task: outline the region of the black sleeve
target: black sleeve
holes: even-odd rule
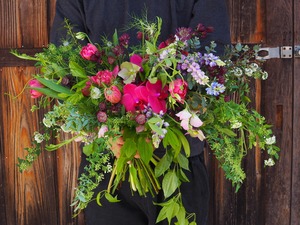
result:
[[[230,27],[228,11],[226,3],[226,0],[197,0],[194,5],[192,18],[190,23],[190,27],[196,27],[200,22],[206,26],[211,26],[214,28],[214,32],[210,34],[208,40],[207,38],[201,45],[209,45],[209,41],[215,41],[217,44],[217,54],[222,54],[224,50],[224,45],[230,44],[231,41],[230,36]]]
[[[58,45],[62,43],[62,39],[66,36],[66,32],[64,28],[65,23],[64,22],[65,19],[68,19],[71,24],[74,25],[74,31],[76,32],[80,31],[88,33],[87,32],[85,22],[85,17],[83,5],[82,0],[57,0],[56,3],[56,8],[55,15],[50,34],[50,42]]]

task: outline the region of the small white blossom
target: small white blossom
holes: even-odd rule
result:
[[[235,68],[233,72],[235,76],[239,77],[243,75],[243,73],[242,69],[238,68]]]
[[[256,63],[252,63],[251,62],[250,67],[253,71],[254,72],[256,72],[259,68],[258,64]]]
[[[271,145],[276,143],[276,138],[277,137],[273,136],[269,138],[266,138],[265,142],[267,145]]]
[[[247,76],[251,77],[253,73],[253,70],[250,68],[245,68],[245,70],[244,71]]]
[[[87,35],[83,32],[77,32],[75,36],[76,36],[76,38],[80,40],[84,40],[86,36]]]
[[[34,134],[34,138],[37,143],[40,143],[44,141],[44,136],[38,132],[35,132]]]
[[[232,120],[231,123],[231,128],[234,129],[240,128],[242,125],[242,123],[237,120]]]
[[[53,122],[48,118],[43,118],[43,124],[47,127],[49,128],[53,126]]]
[[[264,165],[267,166],[274,166],[275,164],[274,160],[271,158],[267,159],[269,160],[264,160]]]
[[[91,89],[90,96],[92,99],[99,99],[100,98],[102,94],[100,89],[96,87],[94,87]]]
[[[268,77],[268,72],[264,71],[262,75],[262,80],[266,80]]]

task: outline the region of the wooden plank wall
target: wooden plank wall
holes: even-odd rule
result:
[[[80,158],[80,153],[77,145],[73,145],[67,149],[62,149],[55,154],[45,152],[29,171],[20,174],[16,167],[17,157],[21,157],[25,154],[22,149],[30,144],[30,135],[39,125],[41,114],[31,113],[30,109],[34,102],[27,93],[15,100],[3,93],[9,93],[16,96],[35,70],[32,64],[18,60],[8,54],[10,48],[18,48],[26,52],[34,53],[47,45],[50,26],[53,19],[55,0],[0,0],[0,100],[2,104],[0,108],[0,225],[7,225],[67,225],[84,225],[83,214],[76,218],[72,218],[70,205],[77,175]],[[238,193],[234,193],[230,183],[226,181],[214,158],[210,152],[206,152],[207,167],[210,175],[211,195],[211,207],[208,225],[299,225],[300,209],[300,151],[299,129],[300,123],[299,92],[300,78],[300,59],[272,59],[267,62],[266,68],[270,75],[269,80],[254,84],[257,95],[254,103],[258,108],[274,126],[279,145],[283,148],[279,162],[276,167],[264,169],[262,164],[264,159],[259,150],[252,150],[244,163],[248,178]],[[227,0],[231,17],[232,42],[255,43],[261,43],[265,46],[272,46],[290,45],[294,38],[294,43],[299,45],[300,40],[299,35],[300,31],[299,18],[300,5],[299,0]]]

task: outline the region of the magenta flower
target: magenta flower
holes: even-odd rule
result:
[[[34,80],[30,80],[29,85],[30,87],[35,88],[42,88],[45,86],[41,84],[37,79],[32,79]],[[30,90],[31,98],[37,98],[43,95],[43,94],[33,89]]]
[[[126,110],[127,111],[134,112],[138,110],[143,110],[148,103],[148,99],[147,98],[149,94],[145,86],[137,86],[133,84],[126,84],[123,89],[123,96],[121,102],[124,106]]]
[[[103,83],[107,85],[110,85],[112,83],[114,76],[113,78],[113,73],[111,71],[107,70],[102,70],[104,71],[99,71],[96,75],[91,77],[91,81],[95,84],[98,84],[96,85],[101,86],[102,82]]]
[[[130,62],[140,67],[140,71],[142,72],[143,71],[142,64],[143,58],[140,56],[136,54],[133,54],[130,58]]]
[[[98,61],[100,57],[100,53],[96,46],[92,44],[89,43],[81,49],[80,54],[84,59],[96,62]]]
[[[182,79],[177,79],[171,82],[170,81],[169,87],[169,91],[171,95],[177,102],[184,103],[184,100],[187,93],[187,89],[188,85],[186,81]]]
[[[168,96],[168,87],[166,84],[163,88],[162,85],[162,83],[159,79],[157,82],[153,84],[148,81],[147,80],[146,87],[149,94],[148,97],[148,102],[154,113],[160,113],[161,111],[165,113],[167,111],[166,102],[165,100]]]

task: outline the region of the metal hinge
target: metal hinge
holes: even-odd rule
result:
[[[273,47],[270,47],[260,48],[258,54],[257,59],[266,60],[264,59],[279,58],[287,58],[300,57],[300,45],[296,46],[293,47],[291,46]]]

